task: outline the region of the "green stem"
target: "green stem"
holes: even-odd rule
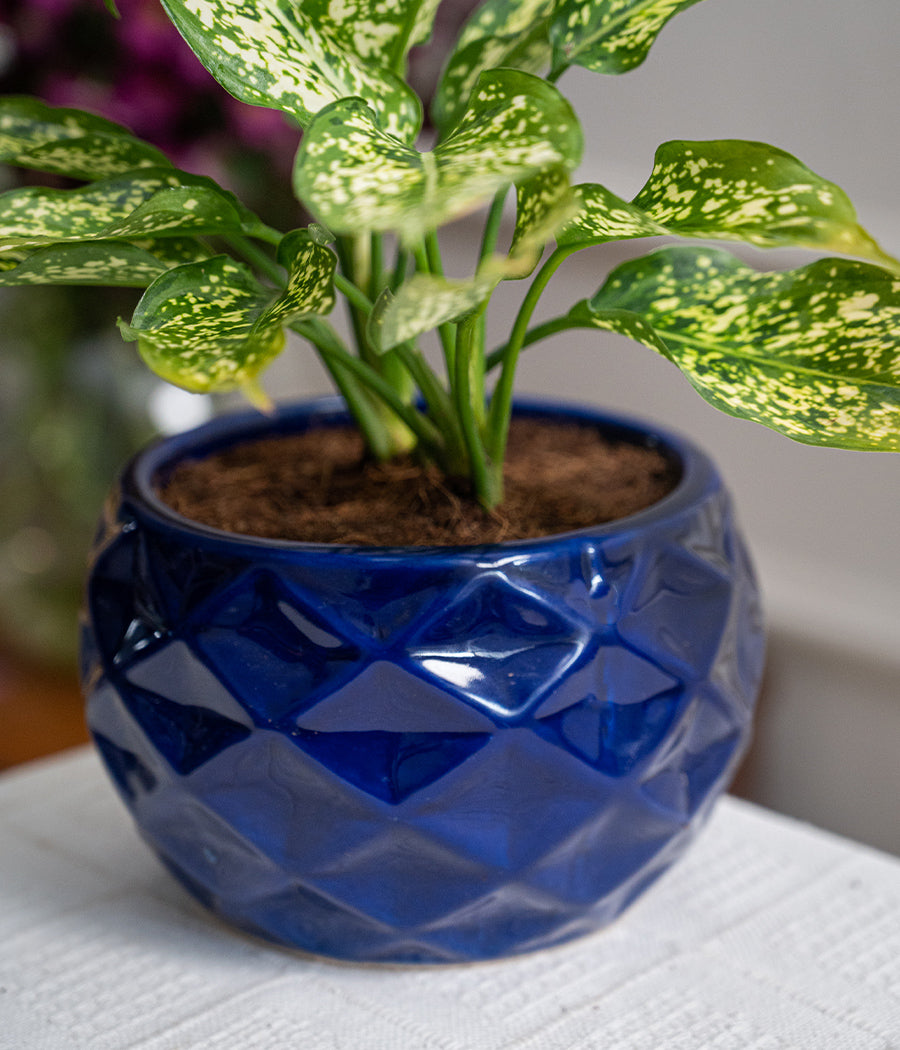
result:
[[[426,403],[429,415],[434,421],[445,439],[447,446],[444,464],[449,473],[463,471],[466,459],[463,439],[450,397],[419,350],[412,343],[404,343],[396,347],[394,351],[416,383]]]
[[[370,244],[371,272],[369,284],[369,296],[373,303],[382,290],[384,283],[384,263],[383,242],[382,235],[373,232],[370,237]]]
[[[577,327],[589,327],[582,322],[573,321],[565,316],[548,321],[529,329],[522,340],[521,350],[562,331]],[[493,350],[486,356],[485,363],[486,371],[490,371],[501,364],[509,351],[509,342]]]
[[[376,458],[383,461],[390,458],[394,453],[392,437],[381,416],[358,379],[344,364],[341,355],[350,356],[337,335],[326,322],[315,318],[295,325],[294,329],[310,341],[317,348],[324,367],[329,373],[338,391],[344,400],[360,431],[367,447]],[[327,352],[326,347],[333,347],[333,353]]]
[[[502,500],[502,472],[491,468],[482,438],[473,404],[472,361],[478,324],[478,314],[472,314],[458,325],[457,332],[453,397],[469,461],[469,472],[476,497],[489,510]]]
[[[408,267],[409,254],[408,250],[402,247],[398,247],[397,252],[394,269],[391,275],[389,283],[390,290],[395,293],[403,282],[405,281]]]
[[[456,340],[454,326],[448,323],[444,323],[438,326],[438,334],[441,342],[445,364],[448,376],[453,376],[455,367],[455,346]],[[440,258],[437,258],[437,272],[432,267],[432,261],[428,250],[427,239],[412,249],[418,272],[439,276],[443,276]],[[434,242],[431,255],[435,253],[436,238],[433,233]]]
[[[441,433],[430,420],[412,406],[404,402],[392,385],[388,382],[374,369],[364,361],[348,352],[332,329],[321,322],[312,325],[307,322],[298,322],[290,327],[314,344],[324,357],[340,365],[360,380],[366,389],[377,396],[413,432],[432,458],[439,461],[444,447]]]
[[[357,352],[360,358],[374,368],[378,367],[379,363],[368,342],[366,331],[366,322],[372,307],[371,301],[361,289],[357,270],[356,245],[355,240],[341,236],[336,239],[335,245],[341,269],[334,276],[335,287],[343,294]]]
[[[259,222],[250,231],[249,236],[267,243],[275,247],[279,245],[284,236],[283,232]]]
[[[354,282],[340,273],[335,273],[334,278],[335,286],[344,296],[353,307],[368,316],[373,308],[373,302]]]
[[[372,270],[372,241],[370,236],[361,235],[352,237],[351,244],[351,254],[352,264],[351,277],[359,288],[369,288]]]
[[[485,377],[486,373],[484,356],[486,339],[487,324],[486,303],[484,308],[479,311],[477,327],[475,333],[475,346],[471,363],[472,403],[480,428],[484,426],[486,419]],[[503,218],[504,204],[509,188],[504,188],[495,195],[488,213],[482,238],[478,261],[480,266],[493,255],[496,250]]]
[[[508,188],[504,188],[495,195],[488,213],[479,254],[479,263],[483,263],[495,251],[502,223],[504,206]]]
[[[362,277],[368,274],[366,283],[370,282],[372,273],[370,249],[375,243],[359,237],[353,244],[351,252],[346,243],[342,246],[341,257],[343,272],[335,275],[335,285],[345,298],[348,308],[358,356],[391,387],[399,399],[408,404],[412,401],[413,384],[409,374],[394,352],[380,354],[373,348],[369,340],[367,327],[374,303],[361,289]],[[383,398],[378,410],[383,414],[383,422],[393,436],[392,442],[395,453],[408,450],[414,443],[410,430],[398,423],[396,416],[387,411],[388,405]],[[378,254],[382,254],[380,237],[377,242]]]
[[[501,372],[492,396],[488,422],[488,452],[495,463],[502,463],[505,455],[512,404],[515,372],[520,352],[523,346],[531,317],[542,294],[553,275],[566,258],[579,248],[575,246],[556,247],[539,271],[522,303],[512,329],[509,341],[504,349]]]
[[[238,234],[232,234],[224,238],[225,242],[253,266],[267,277],[279,288],[285,288],[287,284],[285,270],[269,255],[249,239]]]
[[[570,64],[566,63],[558,68],[549,72],[546,77],[547,82],[555,85],[559,78],[570,68]]]
[[[430,273],[437,276],[444,276],[444,273],[439,244],[436,231],[432,230],[426,233],[424,239],[425,250]]]

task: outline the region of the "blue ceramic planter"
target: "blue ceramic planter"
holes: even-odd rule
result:
[[[256,540],[200,527],[168,510],[153,493],[153,479],[175,462],[269,430],[293,430],[345,421],[333,402],[284,410],[272,421],[254,414],[227,418],[151,447],[132,461],[106,510],[88,587],[83,668],[89,723],[107,767],[145,839],[193,894],[218,914],[243,929],[310,952],[354,960],[443,962],[487,958],[537,949],[595,929],[610,921],[681,853],[726,785],[745,746],[761,669],[763,640],[755,583],[719,478],[708,458],[684,441],[582,409],[523,406],[521,412],[586,419],[629,439],[661,445],[681,461],[682,479],[675,491],[652,508],[619,522],[541,540],[474,548],[359,549]]]

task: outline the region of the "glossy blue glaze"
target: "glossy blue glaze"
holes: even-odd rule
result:
[[[345,421],[330,402],[284,410],[271,422],[253,414],[222,420],[156,445],[132,461],[109,505],[93,556],[84,635],[83,671],[90,726],[109,771],[144,836],[167,865],[203,903],[242,928],[312,953],[368,961],[460,961],[534,950],[607,924],[682,852],[726,784],[746,744],[762,665],[763,635],[753,575],[720,481],[709,459],[686,442],[584,409],[523,405],[519,411],[586,419],[638,442],[658,444],[680,460],[683,478],[674,492],[652,508],[619,522],[541,540],[472,548],[381,549],[262,541],[199,527],[168,510],[153,494],[153,479],[183,456],[204,454],[244,436]]]

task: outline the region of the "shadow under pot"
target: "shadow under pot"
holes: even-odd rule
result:
[[[765,648],[756,585],[723,485],[711,461],[690,443],[646,426],[573,406],[520,405],[520,414],[588,423],[629,442],[660,448],[680,466],[680,480],[670,495],[626,519],[545,538],[475,547],[372,548],[263,540],[200,526],[174,513],[156,495],[156,482],[178,462],[264,435],[347,423],[347,417],[330,401],[285,408],[271,418],[242,413],[157,443],[130,462],[109,502],[93,554],[83,636],[83,676],[89,725],[109,773],[145,840],[196,899],[235,926],[287,946],[340,959],[389,962],[459,962],[533,951],[595,930],[610,922],[684,851],[728,783],[747,744]]]

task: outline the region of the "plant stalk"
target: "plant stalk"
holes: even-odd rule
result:
[[[572,321],[564,315],[558,318],[550,320],[527,330],[522,342],[521,350],[557,333],[577,327],[584,327],[583,323]],[[488,373],[501,364],[509,350],[509,341],[487,354],[485,360],[485,368]]]
[[[284,268],[274,259],[251,240],[238,234],[231,234],[223,239],[228,245],[280,289],[284,289],[287,285],[287,277]]]
[[[315,319],[316,324],[308,321],[297,322],[290,327],[312,343],[323,356],[335,362],[360,380],[364,388],[376,395],[385,406],[392,411],[423,445],[428,455],[440,463],[443,453],[444,441],[440,431],[431,421],[414,407],[403,400],[393,385],[367,363],[349,352],[343,345],[337,335],[328,325]],[[392,434],[390,455],[398,450]],[[382,418],[381,424],[387,426]]]
[[[455,367],[455,349],[456,339],[453,325],[446,322],[438,326],[438,333],[442,348],[446,369],[448,376],[453,376]],[[439,257],[436,259],[437,265],[436,272],[432,267],[432,258],[436,253],[436,236],[430,254],[424,241],[412,249],[418,272],[437,276],[443,276],[443,272]]]
[[[553,275],[566,258],[578,250],[577,246],[556,247],[536,276],[521,305],[503,354],[501,372],[492,396],[488,420],[488,452],[493,462],[502,463],[505,456],[512,405],[515,373],[520,352],[524,344],[528,326],[539,299]]]
[[[502,500],[502,467],[495,469],[489,459],[480,430],[477,413],[473,403],[474,390],[472,382],[473,354],[477,350],[476,339],[479,323],[479,314],[471,314],[458,325],[457,330],[453,395],[457,416],[460,422],[469,464],[469,471],[476,498],[489,511]]]

